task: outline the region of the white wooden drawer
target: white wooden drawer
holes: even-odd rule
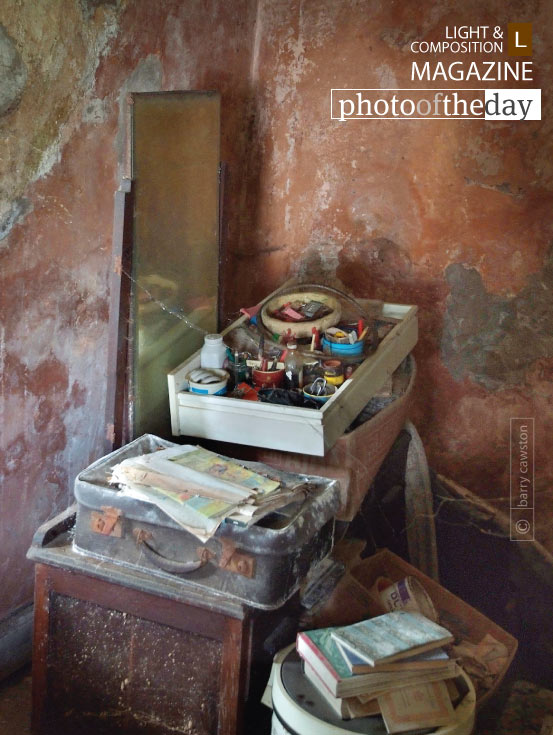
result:
[[[353,374],[321,409],[284,406],[219,396],[203,396],[190,393],[182,388],[186,385],[186,376],[191,369],[200,365],[199,351],[168,374],[168,383],[172,430],[173,436],[183,435],[321,456],[330,449],[370,399],[416,345],[418,333],[417,306],[383,304],[383,316],[401,320],[382,341],[375,353],[367,357]],[[222,333],[227,333],[245,321],[247,317],[242,317]]]

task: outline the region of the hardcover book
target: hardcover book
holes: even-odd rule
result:
[[[351,719],[368,716],[376,715],[380,713],[380,709],[376,697],[376,693],[368,702],[361,702],[356,696],[348,697],[338,697],[334,696],[328,687],[309,663],[304,660],[303,664],[305,677],[310,681],[327,703],[337,715],[343,719]]]
[[[450,670],[454,673],[456,665],[454,659],[451,659],[443,648],[438,648],[391,662],[385,663],[379,663],[374,666],[368,663],[355,652],[343,647],[337,639],[335,642],[349,669],[354,674],[376,672],[419,671],[427,671]]]
[[[328,688],[332,695],[336,697],[353,696],[364,694],[370,695],[394,687],[408,686],[418,683],[444,679],[459,674],[457,665],[453,673],[441,671],[414,671],[380,672],[361,674],[352,674],[338,649],[332,634],[335,629],[329,628],[316,630],[306,631],[298,634],[296,642],[296,648],[300,656],[304,661],[308,662]]]
[[[390,662],[436,648],[453,641],[453,637],[449,631],[417,613],[396,611],[348,626],[335,629],[331,635],[344,648],[353,652],[364,661],[372,666]]]

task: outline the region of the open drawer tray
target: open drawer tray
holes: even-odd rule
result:
[[[381,342],[375,352],[367,357],[353,374],[320,409],[303,407],[285,406],[214,395],[195,395],[185,390],[187,373],[200,365],[200,350],[168,374],[168,385],[172,431],[175,436],[183,435],[319,456],[324,456],[364,407],[416,345],[418,334],[417,306],[387,304],[383,304],[382,317],[400,320]],[[244,323],[248,317],[243,316],[224,331],[223,336]]]

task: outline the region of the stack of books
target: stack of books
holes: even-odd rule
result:
[[[448,724],[454,720],[453,700],[459,695],[452,680],[460,675],[461,671],[455,660],[451,659],[442,647],[454,641],[448,630],[417,613],[396,611],[340,628],[326,628],[302,632],[297,635],[296,648],[302,660],[305,675],[336,713],[344,719],[382,714],[388,733],[409,732]]]

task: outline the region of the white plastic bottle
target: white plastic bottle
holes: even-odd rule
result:
[[[200,364],[202,368],[223,368],[227,356],[226,345],[224,344],[222,336],[218,334],[207,334],[204,339],[204,344],[200,353]]]

